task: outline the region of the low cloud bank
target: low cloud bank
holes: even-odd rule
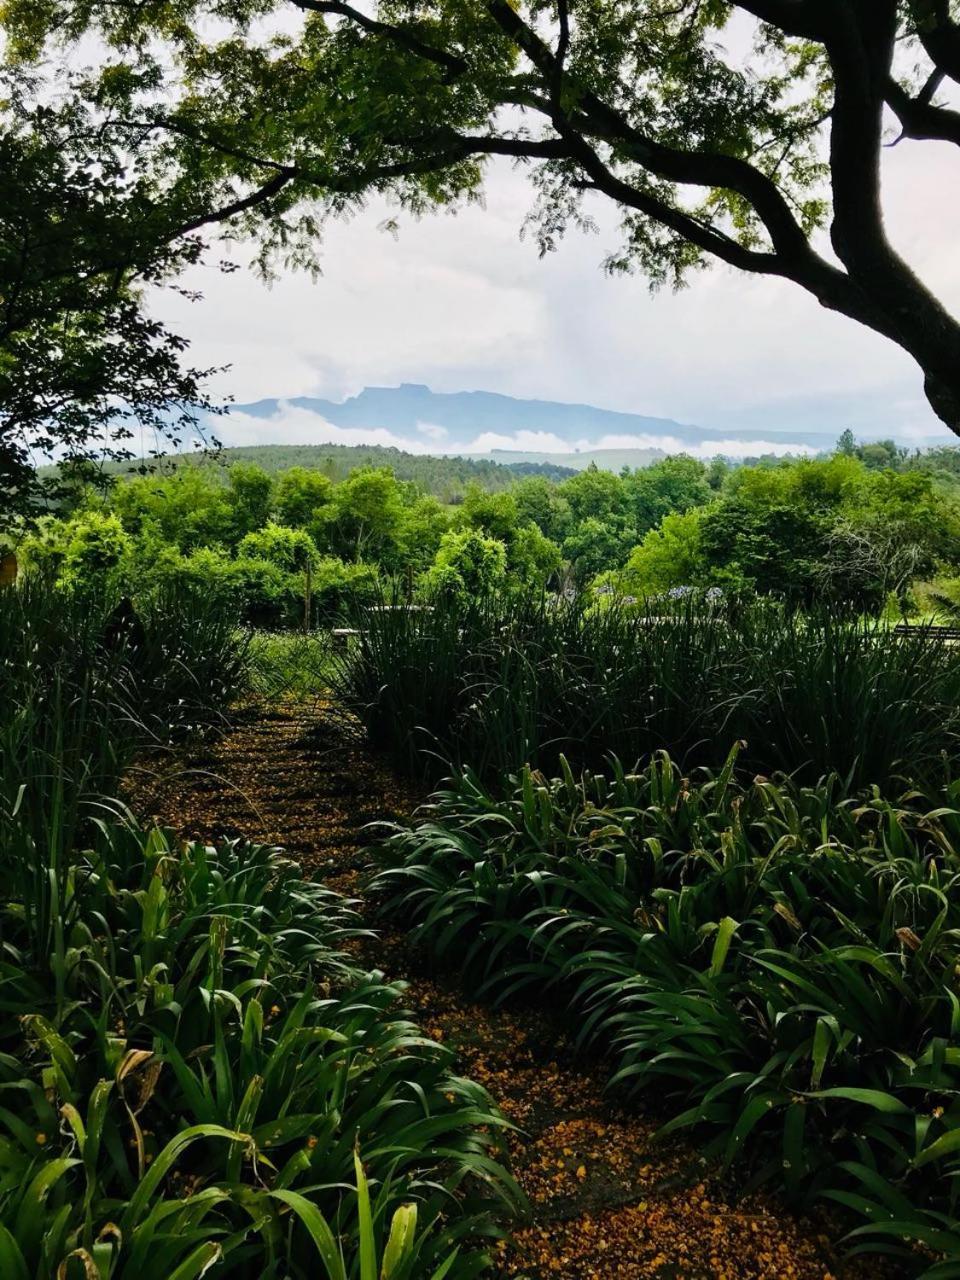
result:
[[[383,428],[341,427],[308,410],[281,402],[278,412],[268,419],[234,411],[219,422],[218,436],[226,446],[339,444],[348,446],[377,445],[416,454],[485,454],[495,451],[570,455],[601,450],[657,449],[667,454],[684,453],[704,459],[720,454],[735,458],[769,454],[780,456],[817,453],[812,447],[785,439],[744,441],[734,438],[698,443],[685,442],[676,436],[651,434],[606,435],[594,440],[565,441],[553,433],[524,430],[513,432],[482,432],[468,442],[452,443],[447,428],[435,423],[417,423],[417,435],[408,437]]]

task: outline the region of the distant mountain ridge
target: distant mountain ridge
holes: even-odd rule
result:
[[[481,433],[512,434],[522,431],[548,433],[571,446],[587,441],[596,449],[598,440],[607,436],[668,436],[690,447],[735,439],[746,442],[775,439],[820,450],[834,447],[835,436],[822,432],[749,428],[726,431],[712,430],[674,420],[571,403],[521,399],[487,391],[435,392],[423,384],[403,383],[396,387],[368,387],[341,402],[304,396],[285,399],[264,399],[251,404],[233,406],[235,412],[269,420],[287,406],[315,413],[338,428],[384,429],[415,438],[431,438],[423,427],[439,427],[445,430],[437,449],[468,448]],[[222,434],[229,438],[229,416],[223,424]],[[640,446],[657,449],[655,440]]]

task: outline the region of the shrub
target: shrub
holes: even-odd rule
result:
[[[140,614],[111,614],[111,599],[57,589],[44,577],[28,576],[19,586],[0,589],[0,793],[0,872],[7,892],[20,903],[36,954],[49,954],[51,966],[65,966],[70,944],[65,918],[73,880],[73,851],[87,836],[103,796],[111,793],[136,749],[222,720],[227,703],[245,687],[247,675],[246,641],[214,598],[179,588],[166,589],[142,604]]]
[[[543,598],[451,599],[441,595],[425,610],[393,608],[363,614],[358,643],[335,661],[333,686],[365,722],[374,740],[408,770],[436,778],[445,760],[468,765],[487,779],[515,771],[525,763],[553,771],[562,752],[583,766],[600,766],[610,751],[631,762],[663,747],[687,764],[720,765],[731,741],[745,739],[744,768],[797,772],[808,781],[835,770],[853,785],[938,774],[941,753],[955,751],[960,731],[960,663],[955,649],[931,632],[900,636],[887,626],[824,615],[802,616],[767,603],[705,600],[693,595],[665,611],[656,602],[645,608]]]
[[[197,1280],[202,1275],[268,1280],[324,1275],[330,1280],[422,1280],[477,1275],[485,1260],[470,1238],[493,1232],[492,1211],[516,1204],[516,1189],[494,1160],[499,1119],[481,1088],[452,1076],[448,1051],[421,1036],[400,1009],[401,986],[362,970],[342,949],[361,930],[349,902],[309,881],[277,850],[236,841],[210,847],[139,829],[102,798],[145,737],[189,727],[221,711],[247,678],[246,642],[214,596],[167,588],[114,614],[35,578],[2,592],[0,698],[6,714],[0,724],[0,1024],[0,1275],[17,1280],[83,1280],[95,1274],[133,1280]]]
[[[18,1106],[0,1106],[0,1249],[5,1276],[70,1274],[98,1256],[114,1273],[146,1280],[197,1275],[216,1263],[215,1275],[256,1278],[318,1274],[318,1254],[329,1278],[371,1275],[360,1260],[361,1238],[380,1256],[393,1226],[396,1277],[425,1277],[456,1255],[459,1274],[474,1275],[482,1259],[462,1238],[487,1222],[492,1199],[511,1200],[510,1183],[488,1156],[499,1122],[481,1089],[450,1075],[448,1051],[422,1038],[397,1008],[400,987],[360,970],[338,950],[359,928],[346,902],[325,888],[305,881],[277,850],[241,843],[180,845],[166,834],[104,824],[98,846],[75,860],[69,919],[71,946],[61,998],[54,1002],[46,957],[31,953],[16,900],[3,899],[8,964],[4,976],[4,1006],[21,1017],[7,1021],[0,1059],[0,1090]]]
[[[504,543],[475,529],[466,529],[458,531],[451,530],[443,534],[434,563],[425,577],[424,587],[441,595],[464,600],[484,596],[503,585],[506,573],[507,554]]]
[[[827,1196],[862,1219],[850,1237],[851,1246],[894,1251],[915,1262],[913,1241],[949,1258],[929,1276],[955,1275],[960,1256],[956,1218],[960,1141],[960,1023],[955,989],[960,931],[960,783],[929,800],[915,792],[892,804],[874,790],[847,801],[837,777],[806,788],[787,778],[737,783],[734,751],[721,771],[686,777],[662,754],[636,774],[619,767],[575,777],[566,762],[558,779],[525,769],[500,799],[467,771],[437,793],[414,829],[398,829],[379,853],[382,908],[412,928],[412,938],[484,994],[500,1000],[525,989],[553,994],[583,1046],[596,1045],[612,1054],[615,1089],[650,1093],[673,1113],[662,1134],[696,1126],[706,1153],[777,1185],[802,1203]]]
[[[314,564],[318,557],[317,548],[309,534],[302,529],[290,528],[270,522],[264,527],[247,534],[240,542],[237,550],[240,558],[267,560],[289,574],[301,573],[308,564]]]

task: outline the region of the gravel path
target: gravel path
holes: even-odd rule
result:
[[[896,1275],[876,1258],[842,1265],[833,1244],[839,1231],[828,1219],[797,1218],[766,1195],[735,1199],[734,1190],[684,1139],[655,1144],[656,1116],[618,1108],[604,1093],[604,1063],[575,1059],[562,1032],[545,1012],[492,1010],[463,998],[452,975],[431,974],[398,936],[380,931],[363,955],[369,964],[408,981],[407,1003],[426,1033],[456,1050],[461,1072],[483,1083],[516,1129],[509,1142],[512,1167],[532,1206],[529,1220],[513,1227],[510,1241],[498,1250],[498,1274],[503,1277],[562,1277],[566,1280],[707,1280],[862,1280]],[[359,729],[334,707],[324,702],[262,704],[246,708],[221,740],[197,753],[144,763],[128,779],[129,801],[141,818],[154,818],[187,836],[208,839],[241,835],[282,846],[309,872],[362,903],[362,876],[376,832],[364,829],[369,822],[399,819],[413,810],[421,797],[393,776],[365,746]]]

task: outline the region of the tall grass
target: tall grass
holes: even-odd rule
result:
[[[584,766],[598,766],[610,752],[632,761],[664,748],[687,766],[721,763],[733,741],[744,740],[743,768],[787,771],[810,781],[833,770],[853,785],[935,775],[960,741],[960,652],[931,631],[902,635],[874,623],[792,613],[771,605],[708,610],[690,601],[667,618],[613,605],[600,609],[583,602],[506,598],[460,605],[438,599],[431,610],[390,609],[363,613],[355,620],[362,633],[349,650],[333,659],[333,688],[364,721],[374,742],[390,751],[398,766],[426,777],[442,777],[446,761],[469,766],[486,779],[518,770],[524,763],[555,771],[561,753]]]
[[[661,1133],[694,1127],[706,1153],[777,1186],[802,1203],[826,1196],[854,1213],[850,1247],[891,1251],[918,1265],[914,1242],[947,1257],[927,1274],[940,1280],[960,1272],[960,1233],[956,1225],[960,1180],[960,783],[929,799],[915,791],[891,804],[875,788],[852,800],[836,776],[809,788],[785,778],[738,783],[733,752],[721,771],[686,776],[663,754],[634,774],[617,765],[577,777],[564,761],[556,779],[525,768],[501,797],[468,771],[436,794],[413,829],[398,829],[379,853],[382,907],[411,927],[414,939],[482,994],[499,1000],[528,989],[549,996],[572,1022],[579,1042],[610,1053],[616,1090],[650,1094],[669,1117]]]
[[[59,591],[41,577],[27,577],[20,586],[0,589],[0,859],[0,876],[22,905],[35,931],[35,947],[41,955],[54,946],[62,953],[62,941],[53,935],[61,926],[59,905],[70,879],[70,861],[99,798],[112,793],[133,752],[146,743],[160,741],[218,718],[246,681],[246,642],[215,602],[188,590],[169,590],[142,604],[135,633],[111,637],[110,618],[116,602],[96,595]]]

